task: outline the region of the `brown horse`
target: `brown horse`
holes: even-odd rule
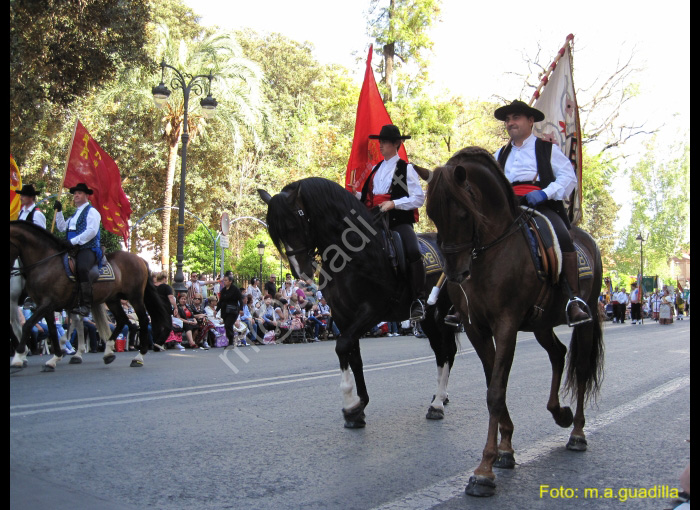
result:
[[[10,265],[11,275],[16,259],[20,261],[20,272],[25,280],[25,291],[37,305],[34,314],[24,323],[20,342],[11,364],[11,369],[22,369],[26,356],[26,344],[33,326],[42,318],[46,318],[54,355],[44,366],[43,371],[53,371],[57,363],[62,357],[53,316],[54,312],[73,307],[76,302],[75,282],[70,281],[64,269],[63,255],[74,248],[69,243],[56,237],[40,227],[24,221],[10,221]],[[157,293],[144,260],[135,255],[121,251],[106,255],[114,273],[114,281],[95,281],[92,312],[100,335],[107,341],[103,359],[106,365],[116,359],[113,351],[115,338],[129,322],[119,300],[124,299],[129,301],[138,317],[140,329],[140,352],[132,362],[130,366],[143,366],[143,356],[148,350],[148,328],[150,315],[153,336],[156,343],[167,336],[171,327],[169,315]],[[105,303],[118,322],[112,333],[109,328],[103,304]]]
[[[465,489],[468,495],[489,496],[495,494],[495,477],[492,467],[514,468],[512,441],[513,427],[506,404],[507,381],[513,360],[518,330],[534,332],[536,339],[548,353],[552,367],[551,389],[547,407],[560,427],[574,426],[567,448],[580,451],[586,450],[584,405],[591,396],[595,397],[602,379],[603,343],[597,299],[603,277],[600,254],[593,239],[579,228],[572,228],[572,237],[592,265],[592,277],[581,281],[581,294],[590,309],[593,321],[574,327],[569,349],[566,388],[577,401],[575,417],[569,407],[560,407],[559,393],[567,349],[554,334],[553,327],[566,323],[565,310],[568,297],[566,289],[540,279],[531,255],[523,225],[523,214],[530,214],[518,206],[511,186],[493,157],[482,149],[474,147],[460,150],[442,167],[436,169],[427,191],[427,213],[436,225],[446,263],[447,287],[452,302],[457,303],[466,332],[482,362],[486,378],[489,416],[488,436],[481,462]],[[497,443],[500,426],[501,442]]]

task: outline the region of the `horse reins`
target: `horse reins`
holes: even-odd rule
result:
[[[47,257],[33,264],[26,266],[18,268],[10,268],[10,279],[14,276],[21,276],[25,275],[29,270],[34,268],[53,258],[64,254],[68,252],[67,249],[58,252]],[[10,240],[10,244],[14,246],[18,251],[20,251],[18,246]]]

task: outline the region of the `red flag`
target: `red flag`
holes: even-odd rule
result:
[[[129,201],[122,188],[119,170],[116,164],[112,159],[96,142],[81,123],[77,119],[72,144],[68,154],[68,158],[63,186],[69,188],[83,181],[94,193],[90,197],[91,204],[100,212],[102,223],[105,229],[117,235],[121,235],[126,243],[129,233],[128,221],[132,212]]]
[[[353,143],[346,171],[345,188],[351,191],[358,191],[374,166],[383,159],[379,151],[378,140],[370,140],[369,135],[379,133],[383,125],[392,124],[391,120],[382,100],[375,80],[371,65],[373,46],[370,45],[366,66],[366,70],[363,85],[359,97]],[[403,143],[398,151],[401,159],[408,161]]]

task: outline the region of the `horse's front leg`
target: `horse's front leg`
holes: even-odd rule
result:
[[[491,376],[487,375],[488,382],[487,401],[489,416],[489,422],[487,440],[482,456],[481,462],[470,479],[465,491],[468,495],[477,496],[491,496],[495,494],[496,485],[493,468],[499,456],[498,434],[500,425],[502,440],[500,445],[501,451],[513,452],[511,442],[513,430],[513,425],[508,414],[506,404],[506,394],[508,378],[515,349],[516,331],[514,327],[507,330],[495,331],[494,336],[496,340],[496,351]]]
[[[342,333],[336,341],[336,352],[339,358],[341,373],[341,382],[340,386],[343,397],[343,412],[346,428],[362,428],[366,425],[364,409],[368,403],[369,399],[364,379],[363,366],[359,348],[359,339],[354,339]]]

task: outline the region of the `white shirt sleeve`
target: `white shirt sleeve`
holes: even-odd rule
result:
[[[62,232],[65,232],[67,229],[67,225],[63,215],[62,211],[57,211],[55,215],[56,225],[57,229]]]

